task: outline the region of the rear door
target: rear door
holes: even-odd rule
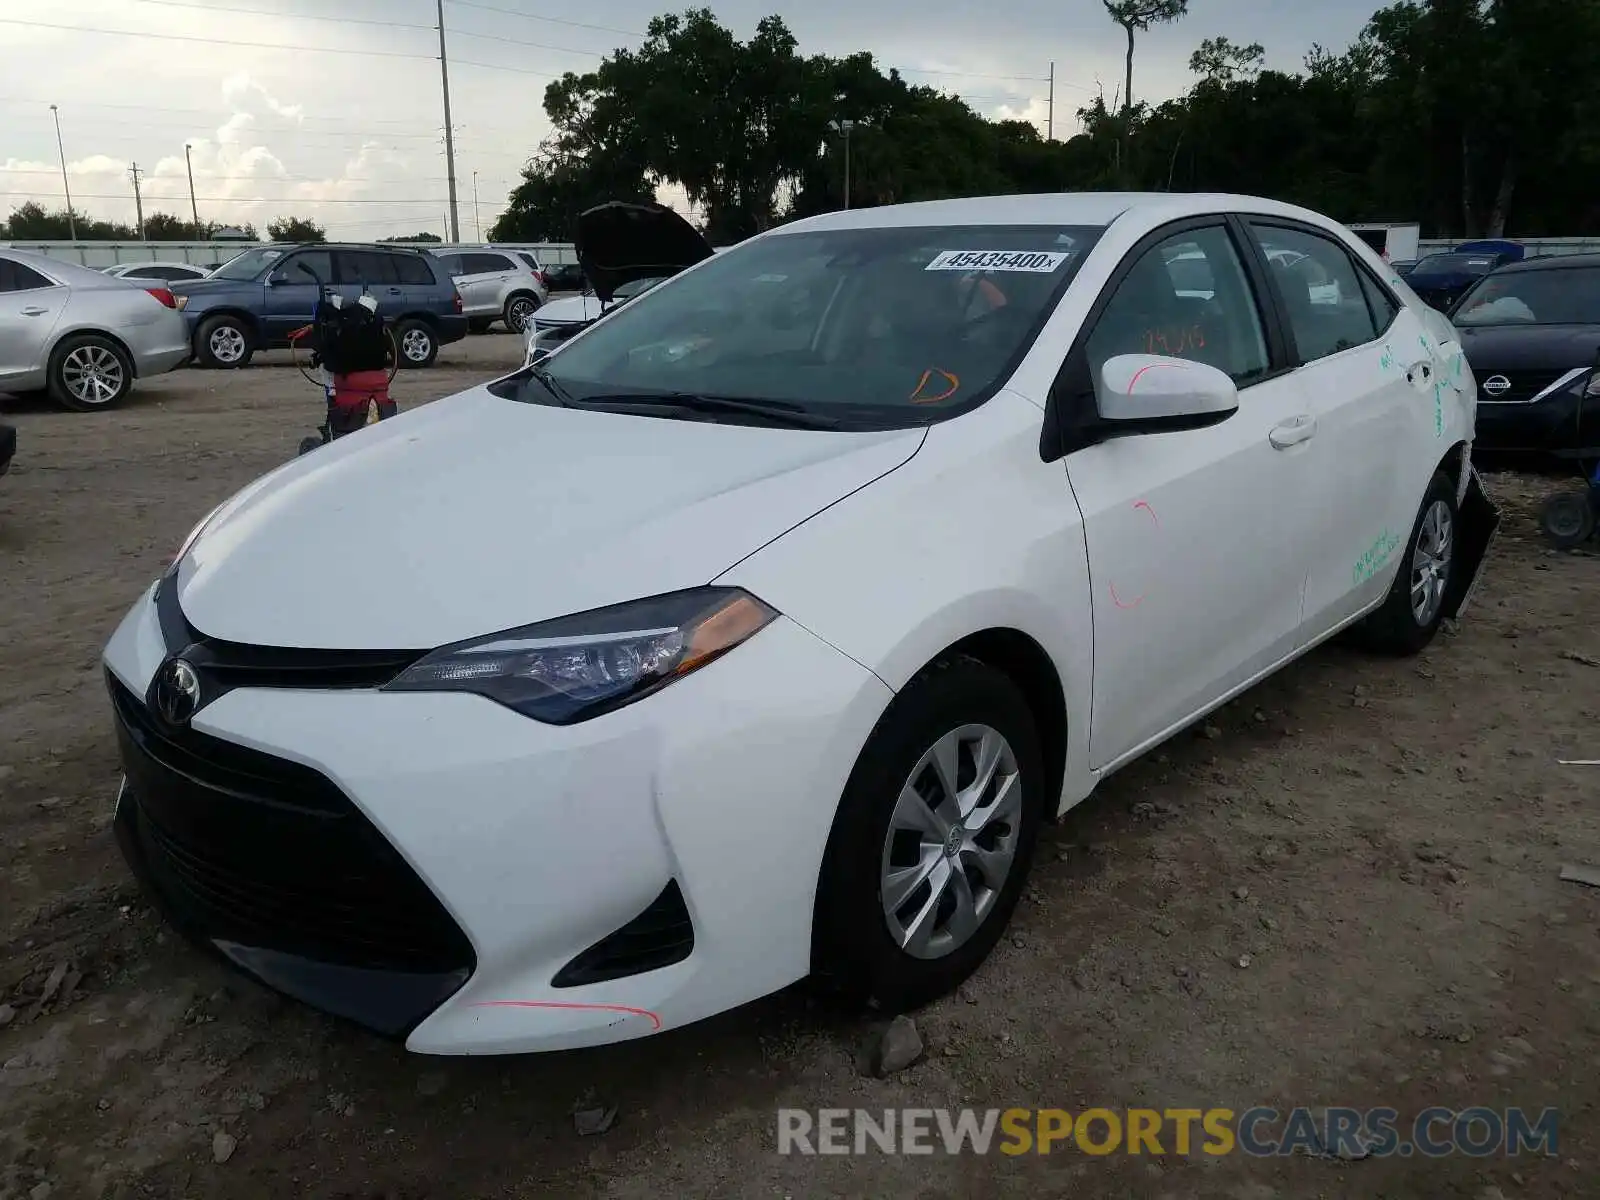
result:
[[[388,256],[395,274],[400,294],[397,303],[407,312],[426,312],[441,316],[450,314],[453,310],[450,300],[455,290],[451,279],[439,260],[419,253],[390,252]]]
[[[44,367],[45,349],[51,332],[60,319],[70,294],[69,289],[52,281],[27,264],[0,255],[0,388],[6,380]]]
[[[1284,319],[1285,333],[1296,368],[1290,377],[1306,399],[1315,422],[1319,457],[1297,484],[1309,501],[1302,535],[1313,549],[1306,585],[1305,640],[1313,639],[1383,597],[1397,568],[1430,473],[1417,465],[1443,457],[1444,445],[1428,453],[1443,429],[1442,406],[1450,383],[1419,319],[1333,234],[1296,222],[1251,218],[1248,227],[1263,253]]]
[[[393,255],[380,250],[358,249],[340,249],[335,252],[335,268],[339,294],[346,303],[355,303],[363,295],[370,295],[378,304],[378,311],[386,317],[394,317],[402,307],[403,294]]]

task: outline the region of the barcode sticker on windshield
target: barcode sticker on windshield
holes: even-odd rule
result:
[[[930,271],[999,271],[1041,273],[1049,273],[1060,267],[1069,257],[1068,253],[1039,251],[1000,251],[946,250],[938,254],[924,269]]]

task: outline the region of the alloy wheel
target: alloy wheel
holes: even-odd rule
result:
[[[881,860],[880,899],[891,936],[904,952],[919,959],[942,959],[969,941],[992,911],[1011,873],[1020,837],[1022,785],[1015,752],[1003,734],[985,724],[960,726],[941,737],[921,756],[899,793],[890,821]]]
[[[401,339],[401,350],[406,359],[414,363],[424,362],[428,359],[432,345],[431,336],[427,331],[419,328],[412,328],[405,331]]]
[[[208,340],[209,350],[216,361],[228,365],[239,362],[244,356],[246,349],[246,342],[243,332],[233,325],[221,325],[212,331]]]
[[[125,384],[125,369],[117,355],[108,348],[98,345],[81,345],[71,350],[62,362],[63,382],[66,389],[78,402],[88,405],[105,404],[115,400]]]
[[[1419,626],[1428,627],[1441,611],[1449,578],[1453,551],[1453,519],[1449,506],[1442,500],[1434,500],[1429,506],[1422,520],[1412,557],[1410,594],[1412,614]]]

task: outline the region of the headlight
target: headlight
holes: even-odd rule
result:
[[[487,697],[533,719],[558,726],[575,723],[624,706],[694,671],[744,642],[776,618],[776,611],[741,589],[706,587],[636,601],[561,618],[441,648],[419,660],[385,688],[390,691],[461,691]]]

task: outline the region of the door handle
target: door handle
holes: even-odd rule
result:
[[[20,310],[22,315],[30,317],[44,315],[50,311],[46,308],[34,306],[30,306]]]
[[[402,294],[401,289],[397,287],[391,287],[387,289],[387,294],[397,296]]]
[[[1316,419],[1309,415],[1300,415],[1289,419],[1272,428],[1269,434],[1269,442],[1275,449],[1285,449],[1308,441],[1316,432]]]

